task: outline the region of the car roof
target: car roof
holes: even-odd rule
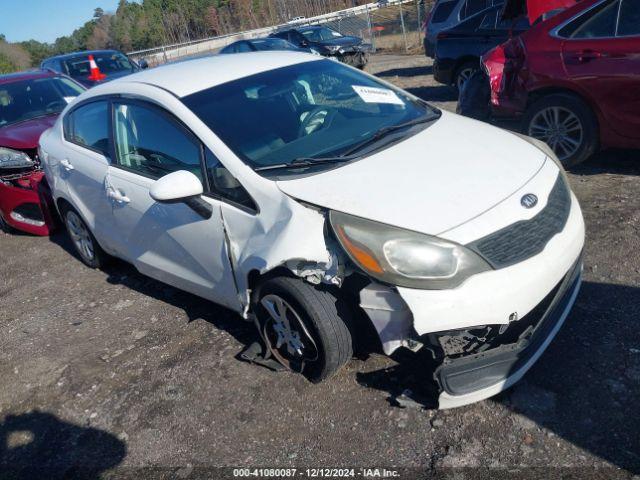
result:
[[[59,74],[50,71],[42,70],[35,70],[31,71],[19,72],[8,74],[0,75],[0,84],[5,84],[28,80],[51,77],[60,76]]]
[[[90,89],[92,94],[100,94],[103,89],[112,91],[113,86],[130,82],[149,84],[170,92],[178,97],[182,97],[219,85],[256,74],[305,62],[321,60],[322,58],[312,54],[287,51],[263,51],[242,53],[234,55],[214,55],[206,57],[187,60],[141,71],[128,76],[119,78]]]
[[[78,51],[60,55],[49,57],[43,60],[42,62],[55,59],[56,60],[63,60],[72,58],[80,56],[85,56],[91,54],[98,54],[105,53],[109,54],[116,53],[122,53],[116,50],[106,49],[108,50],[96,50]]]

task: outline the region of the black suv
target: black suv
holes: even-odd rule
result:
[[[361,38],[353,36],[346,36],[326,26],[304,26],[282,30],[272,34],[270,36],[286,40],[300,48],[307,49],[328,57],[334,57],[343,62],[361,69],[365,67],[371,47],[369,44],[365,44]]]

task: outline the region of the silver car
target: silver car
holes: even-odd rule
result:
[[[491,6],[505,4],[504,0],[436,0],[435,4],[428,16],[425,23],[424,49],[427,57],[434,58],[437,37],[440,32],[453,27],[472,16]]]

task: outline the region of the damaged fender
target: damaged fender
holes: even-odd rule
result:
[[[225,227],[229,254],[233,269],[243,316],[247,319],[250,300],[249,279],[250,272],[255,271],[264,274],[278,267],[284,266],[294,274],[316,284],[321,282],[339,284],[337,256],[329,251],[324,231],[325,227],[325,217],[321,212],[306,207],[288,197],[284,197],[277,205],[269,204],[269,210],[262,210],[256,215],[226,204],[222,205],[221,213]],[[290,221],[294,216],[296,220]]]

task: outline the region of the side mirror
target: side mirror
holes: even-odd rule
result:
[[[167,175],[157,180],[150,189],[150,195],[152,199],[160,203],[184,203],[205,219],[211,218],[213,212],[213,208],[209,203],[202,199],[203,189],[200,179],[192,173],[187,171],[181,170]]]
[[[146,59],[145,60],[144,58],[139,60],[138,65],[139,65],[141,69],[146,69],[150,66],[149,65]]]

